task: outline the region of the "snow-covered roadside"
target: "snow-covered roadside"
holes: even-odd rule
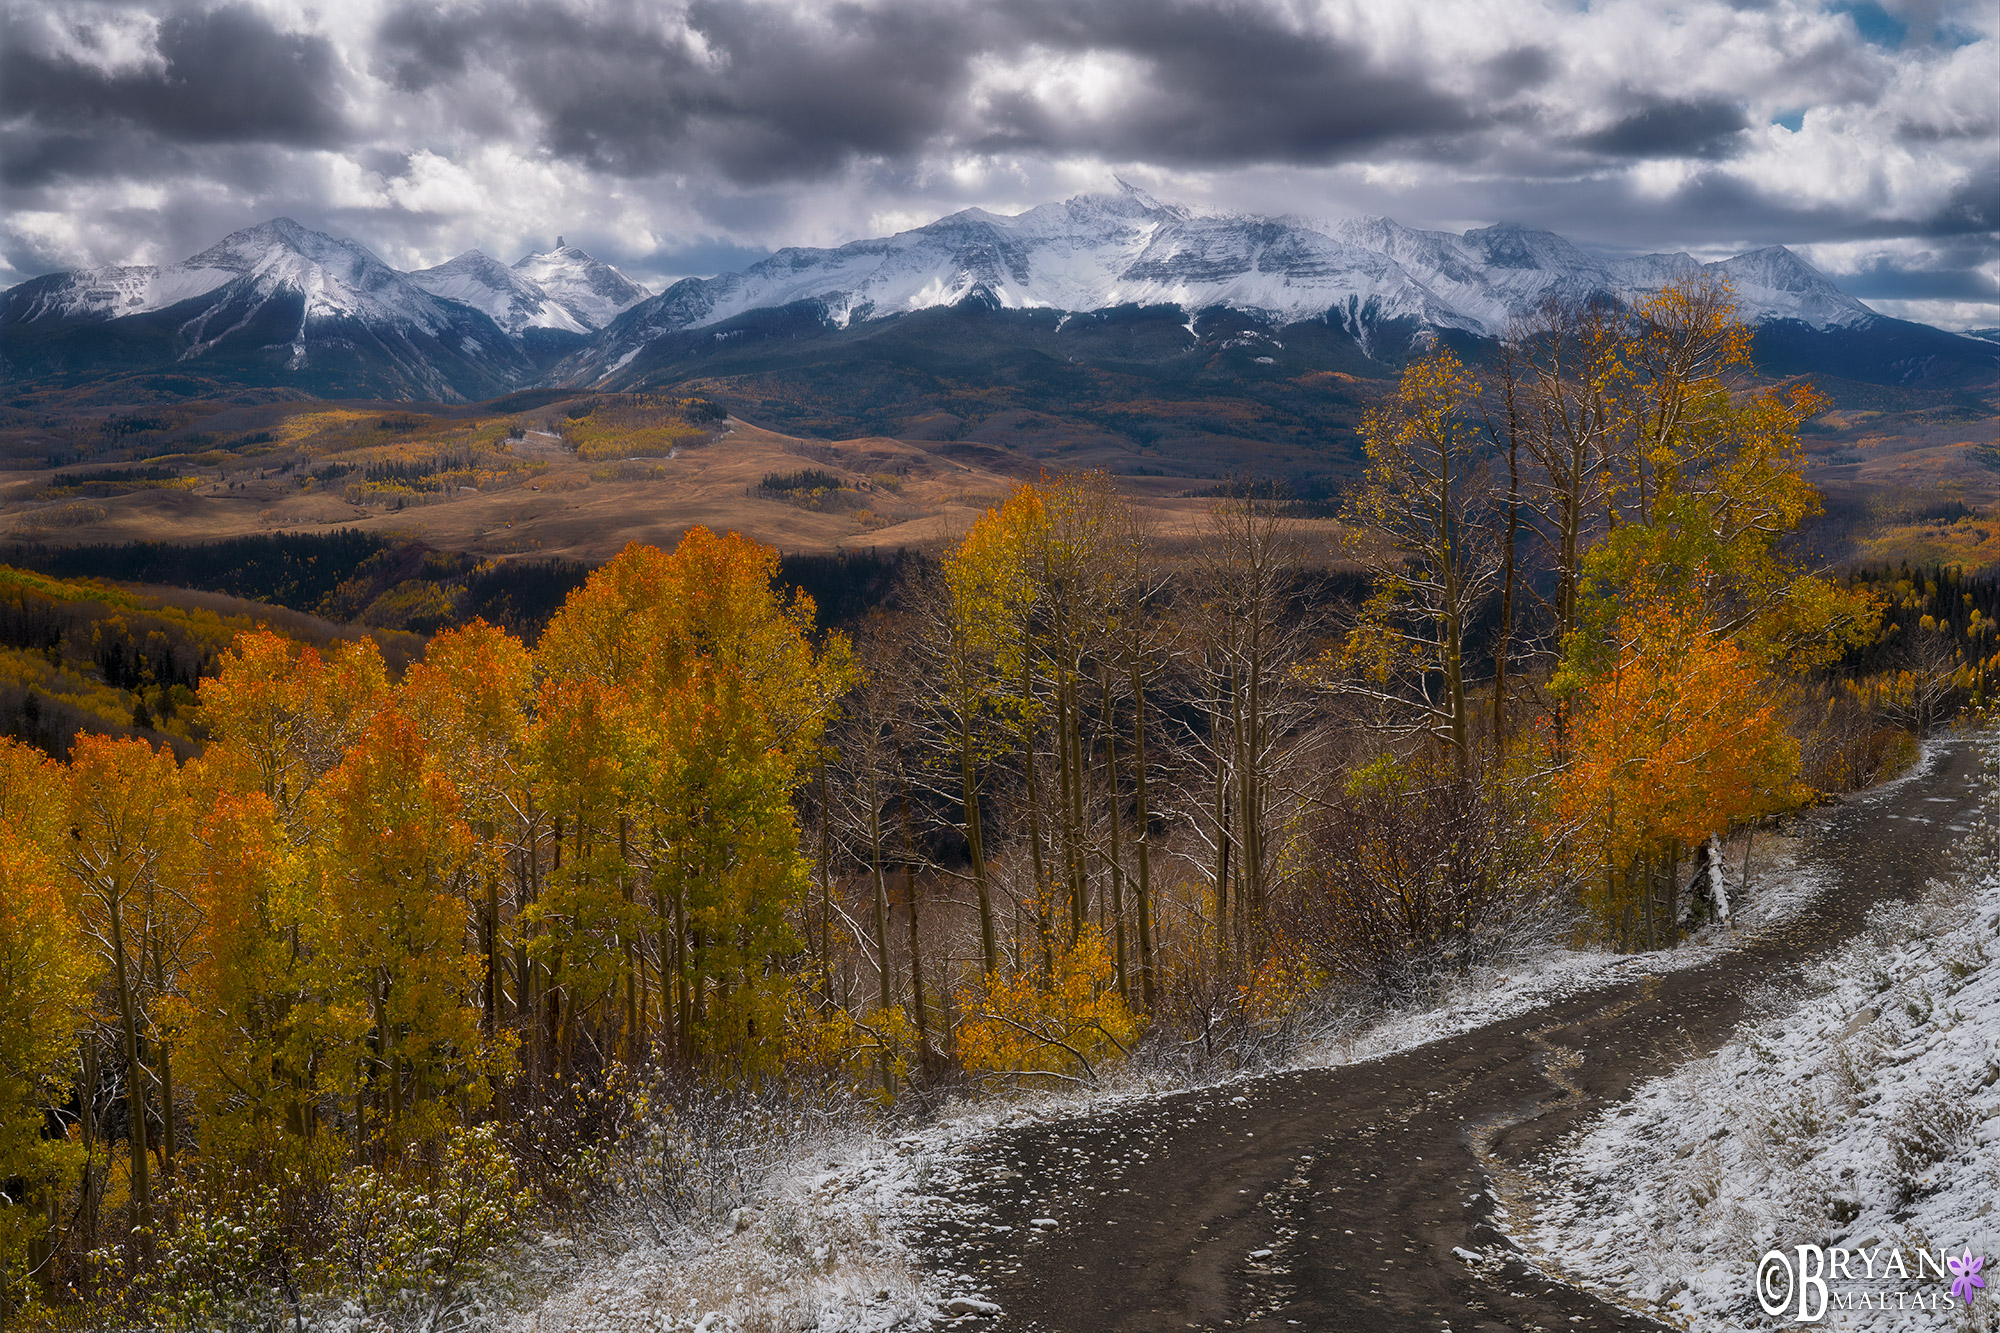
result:
[[[929,1327],[935,1319],[991,1312],[976,1277],[924,1270],[913,1247],[916,1226],[947,1208],[960,1223],[984,1225],[942,1197],[981,1138],[1008,1126],[1093,1115],[1139,1100],[1289,1069],[1336,1066],[1378,1059],[1520,1015],[1546,1003],[1642,976],[1699,965],[1796,913],[1821,887],[1811,869],[1798,865],[1799,838],[1765,833],[1756,840],[1753,894],[1736,906],[1734,927],[1710,926],[1676,951],[1634,956],[1553,947],[1473,972],[1418,1009],[1330,1017],[1283,1062],[1217,1079],[1194,1080],[1159,1066],[1128,1066],[1098,1087],[1005,1092],[950,1104],[921,1128],[903,1134],[858,1125],[779,1166],[753,1207],[713,1234],[574,1264],[554,1294],[502,1325],[520,1333],[678,1333],[682,1330],[816,1329],[828,1333],[885,1333]],[[1912,773],[1859,799],[1865,802],[1926,770],[1935,757],[1929,751]],[[1740,873],[1740,847],[1730,867]]]
[[[667,1244],[645,1244],[569,1266],[556,1256],[551,1267],[570,1268],[553,1294],[503,1320],[499,1326],[520,1333],[722,1333],[740,1330],[817,1330],[821,1333],[871,1333],[927,1327],[939,1305],[935,1293],[926,1293],[912,1255],[887,1222],[884,1204],[863,1187],[867,1172],[854,1173],[852,1163],[881,1146],[872,1140],[835,1157],[802,1156],[779,1171],[754,1206],[740,1209],[712,1234],[685,1233]]]
[[[1631,1100],[1596,1117],[1552,1161],[1523,1246],[1558,1268],[1697,1331],[1787,1326],[1798,1310],[1776,1318],[1761,1309],[1753,1283],[1764,1253],[1810,1244],[1849,1253],[1826,1279],[1831,1299],[1824,1328],[1995,1329],[2000,1321],[1993,1288],[2000,1241],[2000,1006],[2000,813],[1990,795],[1981,821],[1967,835],[1970,868],[1949,881],[1933,881],[1917,901],[1884,903],[1852,944],[1810,969],[1803,997],[1771,998],[1772,1013],[1745,1023],[1722,1050],[1643,1087]],[[1987,1288],[1940,1311],[1951,1280],[1916,1273],[1916,1251],[1962,1253],[1986,1257]],[[1899,1250],[1907,1276],[1889,1258]]]

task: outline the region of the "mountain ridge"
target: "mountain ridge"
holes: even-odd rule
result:
[[[1383,217],[1322,222],[1291,216],[1195,212],[1120,181],[1118,190],[1046,203],[1009,216],[971,207],[902,232],[826,248],[786,247],[738,272],[682,279],[656,295],[563,239],[508,266],[475,249],[428,269],[399,273],[360,245],[278,218],[243,229],[176,265],[116,266],[45,275],[0,293],[0,366],[15,374],[89,373],[93,368],[233,359],[239,373],[268,375],[298,387],[374,396],[415,393],[451,401],[536,384],[617,386],[692,353],[689,333],[772,327],[757,311],[832,329],[955,304],[1074,313],[1175,306],[1186,314],[1189,337],[1202,310],[1233,309],[1273,330],[1315,321],[1339,330],[1370,357],[1396,357],[1418,330],[1491,340],[1546,299],[1640,299],[1675,279],[1709,272],[1729,279],[1748,321],[1786,328],[1793,361],[1811,362],[1816,346],[1836,347],[1843,367],[1866,366],[1871,338],[1899,343],[1880,373],[1929,375],[1945,364],[1986,374],[1988,344],[1880,316],[1782,245],[1704,264],[1684,254],[1599,256],[1552,232],[1505,222],[1460,233],[1416,229]],[[1909,354],[1911,337],[1927,338],[1945,351]]]

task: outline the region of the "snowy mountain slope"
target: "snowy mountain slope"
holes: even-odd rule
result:
[[[1888,383],[1947,378],[1984,381],[1998,367],[1980,342],[1878,316],[1791,252],[1777,246],[1705,265],[1684,254],[1596,256],[1552,232],[1505,224],[1456,233],[1411,228],[1384,217],[1334,221],[1194,212],[1125,185],[1008,215],[971,208],[911,230],[827,249],[787,248],[740,272],[682,280],[655,297],[611,266],[564,242],[507,266],[476,250],[418,273],[396,273],[361,246],[278,219],[247,229],[176,265],[99,268],[36,278],[0,295],[0,366],[19,374],[128,368],[215,357],[227,343],[276,380],[310,388],[326,379],[310,367],[342,363],[341,390],[462,396],[540,382],[623,385],[700,354],[691,332],[762,320],[784,311],[800,337],[972,301],[991,308],[1077,314],[1149,307],[1235,311],[1269,329],[1319,323],[1374,359],[1393,362],[1425,328],[1491,338],[1546,299],[1633,298],[1700,271],[1723,275],[1787,372],[1820,370]],[[361,367],[384,360],[394,373],[372,381]]]
[[[489,395],[513,387],[535,371],[518,344],[482,311],[429,292],[351,240],[340,240],[281,218],[233,233],[214,246],[175,265],[94,270],[36,278],[0,296],[0,365],[17,374],[149,368],[187,362],[254,382],[282,382],[331,396],[425,397],[448,400]]]
[[[535,286],[582,328],[594,331],[605,327],[619,314],[652,294],[610,265],[603,263],[579,248],[565,245],[559,236],[556,250],[527,254],[512,267],[519,279]]]
[[[1756,311],[1759,320],[1792,319],[1819,329],[1852,327],[1879,318],[1873,311],[1841,290],[1816,269],[1783,246],[1755,250],[1705,267],[1730,279],[1741,307]]]
[[[1086,311],[1131,304],[1173,304],[1192,311],[1222,306],[1250,312],[1279,324],[1327,318],[1366,344],[1372,327],[1398,321],[1492,337],[1544,299],[1644,295],[1693,272],[1715,271],[1737,282],[1740,307],[1752,321],[1790,319],[1819,330],[1856,326],[1878,317],[1781,246],[1705,266],[1683,254],[1614,258],[1591,255],[1555,233],[1506,224],[1456,234],[1415,229],[1379,217],[1320,224],[1292,217],[1197,215],[1124,185],[1115,193],[1080,196],[1009,217],[974,208],[890,237],[857,241],[832,249],[786,249],[739,273],[685,280],[620,316],[597,345],[565,370],[586,379],[603,375],[663,335],[721,323],[753,310],[817,302],[831,325],[953,304],[976,295],[1000,307]]]
[[[465,252],[442,265],[408,273],[410,281],[437,296],[482,310],[505,332],[517,335],[530,328],[549,329],[583,336],[595,330],[596,325],[587,324],[551,298],[545,289],[476,249]]]

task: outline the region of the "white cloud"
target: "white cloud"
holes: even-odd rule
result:
[[[1550,226],[1591,245],[1704,253],[1785,242],[1838,273],[1963,269],[1963,245],[1934,235],[1969,207],[1993,225],[1993,142],[2000,133],[2000,12],[1984,0],[1915,0],[1895,6],[1911,36],[1897,49],[1864,42],[1851,19],[1812,0],[1741,6],[1722,0],[1488,0],[1327,0],[1169,10],[1117,0],[1067,7],[884,0],[841,11],[804,0],[704,11],[619,0],[456,0],[430,11],[392,0],[250,0],[278,29],[331,42],[350,137],[330,147],[179,139],[119,105],[110,79],[158,67],[161,6],[0,0],[9,44],[47,58],[55,91],[0,115],[9,185],[0,226],[0,284],[57,266],[177,258],[234,228],[280,213],[356,236],[396,263],[433,263],[475,245],[506,260],[563,232],[637,273],[667,274],[782,244],[830,244],[915,224],[972,204],[1007,212],[1125,176],[1165,197],[1214,208],[1331,216],[1377,213],[1450,229],[1507,219]],[[1697,108],[1711,121],[1741,106],[1746,132],[1652,157],[1586,142],[1656,108]],[[1316,58],[1346,79],[1385,78],[1445,128],[1413,135],[1354,121],[1340,80],[1309,77]],[[1255,60],[1228,90],[1194,88],[1161,72],[1211,61]],[[1966,302],[1912,288],[1871,302],[1932,310]],[[1295,121],[1257,139],[1267,80]],[[1322,88],[1327,102],[1324,152],[1309,105]],[[1796,133],[1769,122],[1803,110]],[[1189,144],[1217,128],[1212,149]]]

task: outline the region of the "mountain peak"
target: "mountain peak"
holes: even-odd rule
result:
[[[415,271],[427,273],[451,272],[486,273],[496,270],[509,271],[506,266],[479,249],[473,248],[460,253],[444,263],[427,270]]]
[[[552,303],[563,308],[581,327],[593,330],[604,327],[622,311],[647,298],[651,293],[622,273],[559,236],[554,250],[527,254],[513,265],[513,272],[545,294]]]
[[[517,270],[527,268],[535,261],[550,261],[559,260],[578,265],[596,265],[602,263],[581,247],[569,245],[564,236],[557,236],[555,245],[548,250],[532,251],[526,254],[512,266]]]
[[[339,274],[344,281],[379,284],[392,278],[395,272],[357,241],[338,238],[306,227],[287,217],[278,217],[233,232],[214,245],[171,268],[269,276],[275,282],[303,283],[308,273],[322,269]]]
[[[1814,266],[1783,245],[1774,245],[1742,254],[1704,267],[1729,278],[1740,306],[1772,318],[1794,319],[1818,327],[1854,325],[1876,319],[1875,312],[1842,290]]]
[[[592,329],[551,299],[543,288],[478,249],[471,249],[438,266],[408,274],[409,280],[431,294],[481,310],[505,331],[516,336],[531,328],[556,330],[581,335]]]
[[[1146,191],[1118,177],[1114,177],[1115,189],[1111,191],[1079,193],[1064,201],[1059,207],[1073,219],[1087,219],[1105,217],[1129,221],[1139,220],[1184,219],[1190,216],[1189,211],[1178,205],[1165,203]],[[1027,217],[1039,213],[1038,208],[1020,216]]]
[[[1147,191],[1119,176],[1114,175],[1113,180],[1118,192],[1148,210],[1159,210],[1165,206],[1158,199]]]

